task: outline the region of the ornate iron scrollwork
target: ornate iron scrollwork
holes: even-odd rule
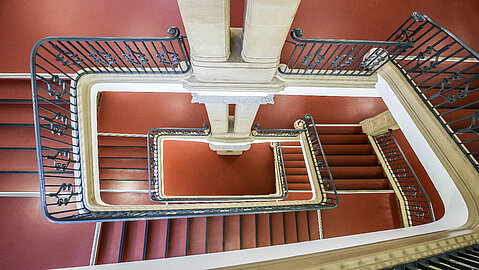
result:
[[[324,45],[322,43],[313,54],[308,54],[304,56],[302,61],[301,62],[302,65],[306,66],[306,69],[308,69],[312,66],[314,65],[315,66],[319,65],[325,58],[324,54],[320,54]],[[299,47],[304,47],[307,45],[305,44],[300,44]]]
[[[58,53],[55,57],[55,60],[61,62],[63,66],[77,65],[82,63],[84,62],[83,59],[78,56],[78,55],[68,51],[64,51],[54,44],[51,44],[54,49],[58,51]],[[75,61],[76,62],[71,62],[66,58],[69,58]]]
[[[466,87],[462,90],[458,90],[456,94],[452,94],[446,95],[444,94],[450,90],[446,90],[446,86],[450,85],[452,81],[458,82],[462,79],[466,79],[461,73],[455,73],[448,78],[443,78],[442,82],[441,83],[441,88],[439,92],[433,95],[432,95],[430,99],[434,99],[438,97],[443,97],[447,103],[454,103],[456,102],[458,98],[463,99],[467,97],[469,93],[469,88],[471,83],[476,80],[479,79],[479,75],[477,75],[471,78],[467,79]]]
[[[174,68],[174,65],[178,65],[180,62],[179,56],[176,53],[168,51],[165,46],[161,42],[162,52],[157,53],[156,57],[157,56],[159,60],[159,62],[165,65],[169,65],[170,67]],[[169,55],[170,57],[171,55],[171,61],[170,59]]]
[[[71,159],[71,154],[69,150],[67,149],[57,149],[57,151],[55,155],[51,156],[45,156],[45,159],[50,160],[52,160],[54,164],[53,167],[58,171],[66,171],[66,170],[70,164],[75,162],[75,160]]]
[[[56,98],[54,99],[60,100],[64,100],[63,97],[67,92],[66,88],[67,84],[64,80],[60,79],[58,75],[54,75],[48,80],[43,80],[47,85],[47,90],[50,96],[52,96]],[[61,90],[61,92],[57,92],[55,86],[54,88],[54,84],[58,85]]]
[[[133,65],[138,65],[144,69],[143,64],[147,64],[148,63],[148,59],[146,57],[144,53],[138,52],[132,50],[129,45],[125,44],[125,46],[128,51],[122,54],[125,57],[126,61]],[[135,56],[137,56],[139,58],[139,62],[135,60]]]
[[[63,115],[59,112],[58,112],[51,118],[49,118],[45,116],[40,116],[41,119],[49,122],[50,124],[50,129],[52,133],[52,134],[56,134],[60,136],[64,135],[67,129],[73,129],[71,125],[69,125],[69,120],[67,116]],[[63,122],[64,123],[59,123],[54,120],[59,120]]]
[[[440,61],[439,58],[441,54],[451,48],[451,44],[449,44],[438,50],[431,46],[429,46],[423,51],[418,54],[417,59],[417,65],[407,72],[413,72],[417,71],[422,74],[425,74],[429,72],[429,71],[438,67]],[[420,66],[424,64],[424,61],[422,64],[420,60],[425,59],[426,56],[431,54],[435,51],[434,57],[435,57],[434,61],[429,64],[429,66],[425,65],[421,70]]]
[[[471,117],[471,123],[469,127],[455,131],[457,132],[454,133],[459,134],[472,133],[478,136],[479,138],[479,131],[477,130],[479,127],[479,111],[475,111]]]
[[[373,53],[366,57],[364,59],[360,64],[360,65],[363,69],[372,70],[377,66],[384,62],[389,56],[389,55],[387,51],[379,48],[376,48]]]
[[[89,48],[93,51],[91,52],[89,52],[88,56],[92,58],[94,62],[104,65],[108,65],[108,67],[112,68],[112,64],[116,64],[116,60],[110,54],[96,50],[91,44],[88,44]],[[100,57],[103,56],[107,61],[104,60]]]
[[[55,197],[56,199],[56,203],[59,207],[60,206],[64,205],[65,206],[69,204],[74,194],[73,188],[73,184],[69,184],[63,183],[59,188],[57,192],[52,194],[49,194],[50,197]]]

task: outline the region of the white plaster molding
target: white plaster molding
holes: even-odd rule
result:
[[[274,104],[274,95],[270,94],[263,96],[250,96],[242,95],[244,96],[239,95],[235,96],[213,95],[204,95],[197,93],[192,93],[192,98],[191,102],[194,103],[206,104],[207,103],[235,104]]]

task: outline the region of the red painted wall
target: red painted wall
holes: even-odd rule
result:
[[[32,48],[37,41],[46,36],[165,36],[167,28],[176,25],[185,33],[176,0],[164,0],[160,1],[150,0],[135,1],[121,0],[94,0],[72,1],[50,0],[37,1],[17,0],[15,1],[0,1],[0,9],[3,13],[0,17],[0,30],[2,42],[0,46],[0,72],[27,72],[29,68],[29,57]],[[479,1],[471,0],[454,1],[438,0],[414,0],[394,1],[364,0],[360,1],[340,0],[331,1],[325,0],[302,0],[292,27],[302,27],[306,37],[356,39],[385,39],[414,11],[420,11],[428,14],[431,18],[450,30],[477,51],[479,47],[479,36],[477,31],[479,24]],[[244,0],[233,0],[231,4],[231,27],[242,27]]]

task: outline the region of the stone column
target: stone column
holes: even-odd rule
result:
[[[234,127],[234,134],[244,134],[245,136],[249,136],[252,126],[254,120],[256,116],[258,110],[261,104],[236,104],[235,108]]]
[[[218,103],[205,103],[205,105],[211,127],[211,131],[213,135],[225,134],[228,133],[228,119],[229,111],[228,104]]]
[[[247,62],[256,63],[278,62],[283,45],[288,33],[300,2],[300,0],[246,0],[245,15],[244,21],[242,55],[243,60]]]
[[[178,0],[178,4],[187,35],[191,50],[191,56],[192,60],[212,62],[225,61],[228,59],[230,52],[230,4],[229,0]]]

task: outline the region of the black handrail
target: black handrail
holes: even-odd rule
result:
[[[307,145],[312,155],[315,168],[317,174],[321,180],[321,184],[326,192],[325,193],[325,204],[331,207],[336,207],[338,203],[338,196],[333,179],[319,136],[316,127],[314,120],[311,114],[306,114],[301,121],[303,122],[303,126],[306,130],[305,134],[308,140]]]
[[[76,88],[81,76],[88,74],[183,74],[188,72],[191,67],[186,41],[186,36],[182,36],[178,28],[172,26],[168,31],[169,37],[157,38],[80,37],[51,37],[40,40],[34,47],[31,56],[31,71],[35,127],[42,209],[48,220],[55,222],[90,222],[96,220],[120,219],[121,214],[109,213],[91,213],[84,204],[79,143],[77,97]],[[126,214],[124,216],[139,218],[144,217],[146,213],[138,212]]]
[[[413,169],[396,140],[391,130],[387,131],[389,132],[374,137],[374,141],[380,152],[389,172],[392,176],[395,184],[405,205],[408,225],[411,226],[421,225],[427,223],[435,221],[435,218],[432,204],[426,192]]]
[[[322,76],[326,75],[335,76],[339,75],[344,76],[371,76],[374,72],[388,61],[392,60],[407,49],[412,47],[413,43],[408,41],[404,42],[400,41],[377,41],[355,40],[312,39],[306,39],[302,38],[303,32],[300,28],[296,28],[291,31],[291,37],[293,41],[286,41],[286,44],[294,45],[292,51],[286,64],[282,65],[278,68],[279,73],[289,75],[318,75]]]
[[[409,41],[414,42],[414,47],[405,54],[399,56],[393,62],[401,72],[420,98],[469,160],[478,172],[479,169],[479,54],[445,28],[433,21],[425,14],[418,12],[413,12],[410,18],[390,36],[389,41]]]

